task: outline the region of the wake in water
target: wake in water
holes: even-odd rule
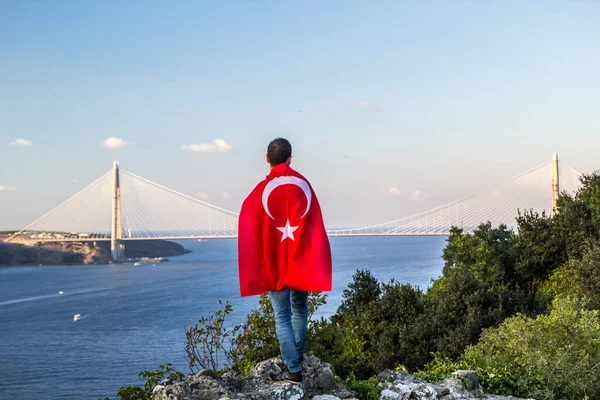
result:
[[[4,301],[0,302],[0,306],[4,306],[9,305],[29,302],[58,297],[65,297],[96,292],[108,290],[112,289],[112,287],[108,288],[104,288],[88,289],[77,290],[64,294],[56,293],[44,295],[35,296],[23,298]]]

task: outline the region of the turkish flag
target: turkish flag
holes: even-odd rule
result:
[[[306,291],[330,291],[332,284],[332,262],[329,242],[324,226],[320,207],[312,187],[304,177],[284,163],[273,167],[266,179],[258,184],[243,203],[239,218],[238,241],[238,261],[241,296],[257,295],[272,290],[277,291],[285,288]]]

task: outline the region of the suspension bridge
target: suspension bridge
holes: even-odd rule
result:
[[[26,243],[51,242],[110,241],[112,256],[116,261],[123,257],[125,242],[139,240],[162,240],[221,238],[237,238],[238,214],[176,191],[124,170],[115,161],[113,168],[76,194],[8,238],[8,241]],[[488,221],[495,225],[503,224],[510,228],[515,228],[518,211],[532,210],[549,214],[554,211],[559,192],[571,193],[578,189],[580,173],[560,161],[555,153],[552,160],[504,181],[488,191],[468,196],[424,212],[380,224],[355,229],[328,230],[329,236],[364,236],[447,235],[453,225],[472,232],[480,223]]]

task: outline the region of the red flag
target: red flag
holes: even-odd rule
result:
[[[266,179],[258,184],[243,203],[239,219],[238,242],[238,260],[241,296],[257,295],[272,290],[291,289],[307,291],[330,291],[332,284],[332,264],[330,247],[324,226],[320,207],[312,187],[304,177],[284,163],[273,167]]]

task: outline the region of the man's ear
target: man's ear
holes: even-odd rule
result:
[[[286,165],[290,166],[292,161],[292,156],[290,156],[286,161]]]

